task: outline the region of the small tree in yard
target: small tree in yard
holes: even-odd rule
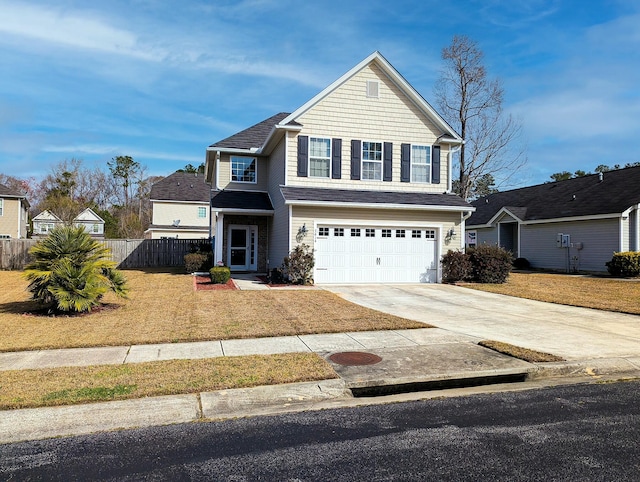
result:
[[[104,294],[109,290],[121,297],[126,297],[128,290],[124,276],[116,268],[116,263],[107,258],[111,253],[105,245],[93,239],[82,227],[62,226],[52,230],[48,236],[33,247],[30,252],[34,260],[25,267],[25,277],[30,283],[28,287],[33,299],[49,307],[51,311],[57,310],[63,312],[87,312],[99,304]]]
[[[284,273],[291,283],[296,284],[311,284],[311,276],[315,262],[313,253],[309,246],[305,244],[300,244],[290,252],[289,256],[285,257],[283,265]]]

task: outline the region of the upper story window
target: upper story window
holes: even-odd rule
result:
[[[411,145],[411,181],[419,183],[427,183],[431,182],[430,176],[431,170],[431,150],[430,146],[418,145]]]
[[[330,178],[331,153],[331,140],[327,138],[315,138],[311,137],[309,140],[309,175],[312,177],[319,177]]]
[[[382,142],[373,142],[363,141],[362,146],[362,180],[373,180],[382,181]]]
[[[201,218],[206,218],[206,214],[207,208],[205,207],[198,207],[198,218],[203,219]]]
[[[257,183],[257,159],[254,157],[249,157],[231,156],[231,182]]]

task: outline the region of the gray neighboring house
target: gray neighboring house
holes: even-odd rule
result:
[[[567,180],[496,193],[479,199],[471,203],[476,209],[466,223],[466,245],[483,244],[497,244],[513,252],[514,256],[526,258],[534,268],[558,270],[574,272],[581,271],[606,272],[605,262],[611,260],[613,252],[640,251],[640,167],[631,167]]]
[[[208,239],[210,235],[210,211],[211,187],[207,183],[203,174],[180,172],[176,172],[153,184],[150,193],[150,199],[152,206],[152,223],[145,232],[145,238],[150,239],[172,238],[189,239]]]

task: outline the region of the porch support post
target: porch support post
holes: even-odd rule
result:
[[[224,223],[224,214],[220,213],[216,213],[215,239],[215,263],[222,262],[223,258],[223,241],[224,231],[223,227]]]

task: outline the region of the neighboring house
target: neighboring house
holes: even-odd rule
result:
[[[208,239],[210,235],[210,210],[211,188],[205,180],[204,175],[195,173],[176,172],[152,185],[150,193],[150,200],[152,204],[152,223],[145,232],[145,238],[152,239],[170,238],[191,239]]]
[[[573,271],[587,271],[602,272],[606,271],[605,263],[611,259],[614,252],[640,250],[640,167],[633,167],[556,182],[543,184],[489,195],[472,202],[477,209],[467,221],[467,240],[480,244],[497,244],[513,252],[516,257],[526,258],[534,268]]]
[[[65,224],[60,218],[53,213],[47,210],[44,210],[32,219],[33,229],[32,235],[34,238],[43,237],[47,236],[51,230],[58,226]]]
[[[97,238],[104,239],[104,233],[105,221],[90,208],[87,208],[74,218],[73,223],[76,226],[82,226],[92,237]]]
[[[375,52],[368,57],[293,113],[281,113],[212,145],[207,150],[205,175],[214,188],[211,204],[216,261],[223,262],[234,271],[265,271],[282,265],[284,259],[295,246],[305,243],[315,250],[314,279],[317,283],[434,282],[441,280],[440,257],[447,249],[463,249],[465,218],[474,208],[451,192],[451,154],[463,140],[379,52]]]
[[[14,190],[4,185],[0,184],[0,239],[26,238],[28,229],[28,214],[29,204],[25,195]]]

